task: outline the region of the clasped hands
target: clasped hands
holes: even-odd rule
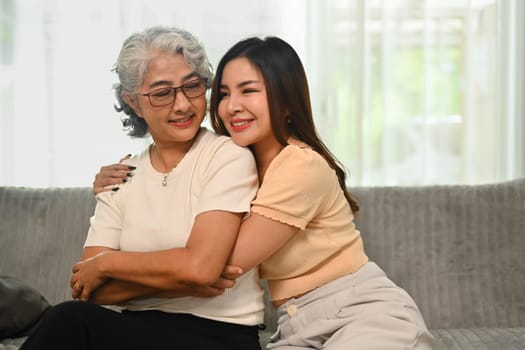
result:
[[[108,280],[108,278],[103,277],[98,265],[102,256],[111,252],[109,251],[105,251],[84,260],[79,261],[75,263],[72,269],[72,275],[70,281],[70,286],[72,289],[72,298],[87,301],[90,299],[92,293]]]
[[[91,301],[94,292],[111,279],[103,275],[99,267],[100,262],[104,255],[113,253],[116,251],[104,251],[94,256],[78,262],[74,264],[70,281],[70,286],[72,289],[72,298],[84,301]],[[164,290],[152,291],[148,296],[164,298],[172,298],[190,295],[200,297],[211,297],[223,294],[226,288],[231,288],[235,285],[236,281],[242,274],[242,270],[238,267],[230,265],[226,265],[220,277],[212,284],[208,286],[188,286],[184,289],[175,291]]]

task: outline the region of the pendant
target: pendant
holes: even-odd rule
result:
[[[161,183],[163,187],[166,187],[167,185],[167,180],[168,174],[166,174],[166,176],[165,174]]]

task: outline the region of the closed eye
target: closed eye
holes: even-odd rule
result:
[[[183,85],[184,90],[197,90],[201,88],[202,83],[199,81],[193,81],[195,82],[190,82]]]
[[[227,91],[219,91],[219,96],[218,94],[219,100],[220,100],[224,98],[225,97],[229,96],[229,92]]]
[[[169,88],[164,88],[166,89],[160,89],[153,92],[149,95],[156,97],[164,97],[168,96],[172,93],[173,89]]]

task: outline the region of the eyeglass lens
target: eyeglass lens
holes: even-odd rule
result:
[[[174,87],[164,88],[154,91],[148,94],[149,99],[151,104],[156,107],[159,107],[171,104],[175,101],[177,90],[181,90],[184,95],[189,99],[198,97],[203,95],[206,90],[206,79],[197,79],[188,82],[178,87]]]

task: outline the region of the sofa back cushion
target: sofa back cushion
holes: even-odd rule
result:
[[[525,321],[525,179],[490,185],[470,186],[390,187],[349,188],[358,197],[362,208],[356,219],[357,227],[361,231],[368,256],[384,269],[392,280],[409,292],[418,304],[430,328],[503,327],[524,327]],[[96,202],[90,188],[53,188],[43,189],[0,187],[0,274],[18,278],[37,290],[52,304],[70,299],[69,280],[73,263],[79,259]],[[266,316],[275,314],[269,311]]]
[[[50,188],[44,189],[5,187],[0,187],[0,275],[13,276],[39,291],[51,304],[64,300],[71,299],[69,284],[72,266],[82,254],[82,248],[89,225],[89,219],[93,214],[96,201],[90,189],[86,188]]]
[[[418,304],[429,328],[506,327],[523,327],[525,323],[525,179],[495,184],[474,186],[386,187],[349,189],[360,201],[362,210],[357,216],[356,223],[362,234],[366,250],[370,258],[379,264],[396,283],[406,289]]]

